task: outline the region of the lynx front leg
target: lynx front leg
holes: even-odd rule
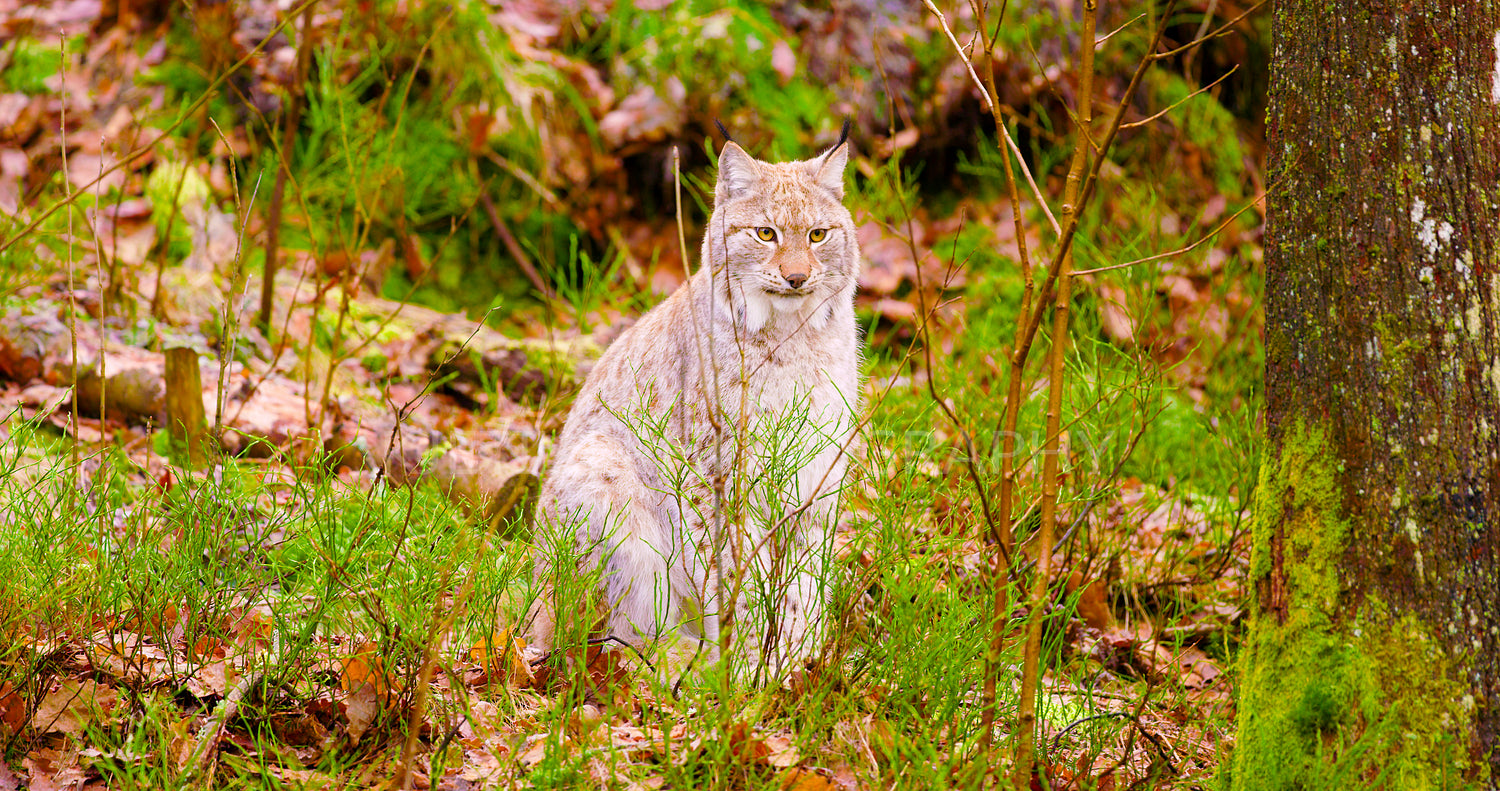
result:
[[[829,549],[823,540],[811,542],[796,541],[784,560],[785,578],[779,590],[776,630],[778,638],[772,658],[776,673],[783,677],[817,654],[826,636],[826,604],[829,592]]]
[[[613,636],[641,649],[681,620],[677,600],[682,576],[680,550],[675,548],[670,526],[663,523],[656,501],[661,497],[642,481],[624,448],[609,438],[596,438],[577,445],[566,464],[559,463],[548,486],[555,501],[544,505],[544,514],[558,514],[570,519],[579,550],[574,567],[589,571],[597,570],[603,617],[591,636]]]

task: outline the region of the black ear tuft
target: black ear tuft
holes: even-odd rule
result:
[[[846,117],[843,122],[839,140],[835,145],[834,148],[842,145],[847,141],[851,125],[851,120]]]
[[[717,119],[714,119],[714,123],[720,133],[724,138],[726,142],[733,142],[733,139],[727,131],[723,124]]]

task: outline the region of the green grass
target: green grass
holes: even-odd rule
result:
[[[498,556],[485,547],[484,535],[436,491],[389,489],[362,494],[311,474],[286,483],[262,480],[259,466],[233,463],[205,475],[171,469],[166,492],[117,452],[85,458],[86,471],[71,468],[59,452],[65,445],[28,425],[16,424],[3,448],[5,522],[0,527],[0,572],[6,580],[0,627],[0,682],[36,703],[58,681],[76,677],[80,655],[105,674],[96,678],[132,697],[124,708],[93,712],[79,741],[100,750],[158,757],[158,763],[96,761],[93,768],[123,787],[169,787],[183,776],[170,741],[183,738],[193,709],[215,700],[197,697],[193,680],[220,661],[239,673],[266,671],[253,712],[244,724],[251,735],[329,695],[330,676],[354,646],[369,641],[387,670],[396,713],[410,704],[418,669],[431,638],[431,615],[440,602],[459,611],[452,642],[463,648],[492,630],[506,607],[513,607],[523,556]],[[291,747],[284,734],[265,733],[268,760]],[[335,766],[363,753],[336,749],[322,756],[320,766]],[[10,733],[7,759],[16,760],[27,742]]]

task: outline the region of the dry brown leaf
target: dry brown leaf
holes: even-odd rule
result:
[[[19,692],[15,690],[9,682],[0,683],[0,735],[11,735],[17,733],[26,722],[26,701]],[[0,760],[0,767],[4,767],[4,762]]]
[[[345,716],[348,722],[346,732],[349,745],[357,744],[381,711],[381,696],[377,694],[374,687],[369,682],[358,686],[354,691],[349,693],[345,701]]]
[[[350,745],[357,744],[379,714],[392,689],[392,681],[384,668],[375,643],[366,641],[355,648],[355,653],[340,660],[341,670],[339,685],[347,694],[344,704],[344,713],[348,723],[346,732]]]
[[[618,106],[603,117],[598,124],[599,135],[610,149],[619,149],[628,144],[660,141],[680,132],[686,120],[685,101],[687,97],[686,89],[678,77],[672,76],[665,81],[663,95],[650,86],[641,87],[622,100]]]
[[[878,315],[894,322],[912,322],[916,320],[918,311],[917,306],[911,302],[887,297],[883,297],[871,304],[870,309]]]
[[[1128,348],[1135,344],[1136,325],[1126,308],[1126,295],[1123,288],[1107,284],[1098,286],[1099,299],[1096,304],[1101,327],[1110,339]]]
[[[118,693],[113,687],[100,685],[90,679],[80,681],[75,679],[66,678],[60,680],[55,688],[42,699],[31,719],[31,727],[40,733],[64,733],[74,736],[82,736],[86,726],[97,723],[118,705]]]
[[[767,762],[773,767],[784,768],[793,766],[800,761],[800,754],[789,735],[776,734],[765,737],[764,742],[769,751],[765,757]]]
[[[0,94],[0,140],[15,145],[25,145],[38,129],[42,115],[37,102],[27,95],[22,93]]]
[[[784,791],[822,791],[833,788],[833,782],[828,778],[816,772],[800,768],[791,768],[782,774],[780,788]]]
[[[224,697],[239,675],[224,661],[215,661],[200,667],[186,679],[184,686],[189,692],[200,699],[210,697]]]
[[[129,267],[136,267],[145,263],[149,253],[156,243],[156,226],[149,222],[133,222],[116,225],[101,223],[99,229],[97,243],[108,259]]]
[[[531,742],[523,752],[516,758],[520,764],[528,769],[537,765],[545,758],[548,747],[549,739],[547,734],[540,734],[531,738]]]
[[[771,749],[761,737],[754,733],[753,726],[743,722],[736,722],[730,729],[727,735],[731,751],[741,763],[749,764],[762,762],[771,753]]]
[[[1082,588],[1078,602],[1078,613],[1088,625],[1101,631],[1109,628],[1113,621],[1105,593],[1107,586],[1103,579],[1096,578],[1085,583],[1082,574],[1075,570],[1070,573],[1067,583],[1067,589],[1070,594]]]
[[[129,168],[122,168],[106,175],[95,186],[94,181],[104,172],[115,166],[120,160],[109,152],[90,153],[79,151],[68,156],[67,171],[68,180],[74,189],[79,190],[87,187],[90,193],[102,195],[112,190],[123,189]]]
[[[865,261],[860,270],[859,285],[863,293],[884,296],[894,294],[904,283],[915,279],[916,267],[911,255],[910,246],[901,239],[885,235],[878,225],[870,223],[860,227],[859,239],[861,251]]]
[[[22,194],[22,185],[29,172],[29,160],[23,151],[7,148],[0,148],[0,214],[14,216],[19,213]],[[0,127],[3,127],[3,120],[0,120]]]
[[[366,686],[379,695],[388,695],[392,687],[391,680],[384,668],[380,657],[376,652],[378,645],[372,642],[364,642],[355,647],[354,653],[341,660],[340,688],[351,694]]]
[[[325,773],[314,770],[295,769],[276,766],[268,766],[266,772],[272,776],[287,783],[290,787],[312,791],[335,788],[341,785],[336,778]]]
[[[522,688],[530,686],[535,682],[535,678],[524,656],[526,640],[515,637],[508,629],[482,638],[472,646],[469,652],[469,659],[484,668],[486,679],[492,683],[498,681],[511,688]]]
[[[28,753],[21,763],[28,776],[28,787],[30,791],[49,791],[81,788],[90,777],[92,773],[81,764],[77,751],[42,748]]]

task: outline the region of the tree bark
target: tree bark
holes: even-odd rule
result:
[[[1500,76],[1500,10],[1494,0],[1450,4],[1427,0],[1355,4],[1281,0],[1275,8],[1268,145],[1273,183],[1267,203],[1266,448],[1257,495],[1251,626],[1241,666],[1239,730],[1231,784],[1238,789],[1309,787],[1496,788],[1500,772],[1500,325]]]

